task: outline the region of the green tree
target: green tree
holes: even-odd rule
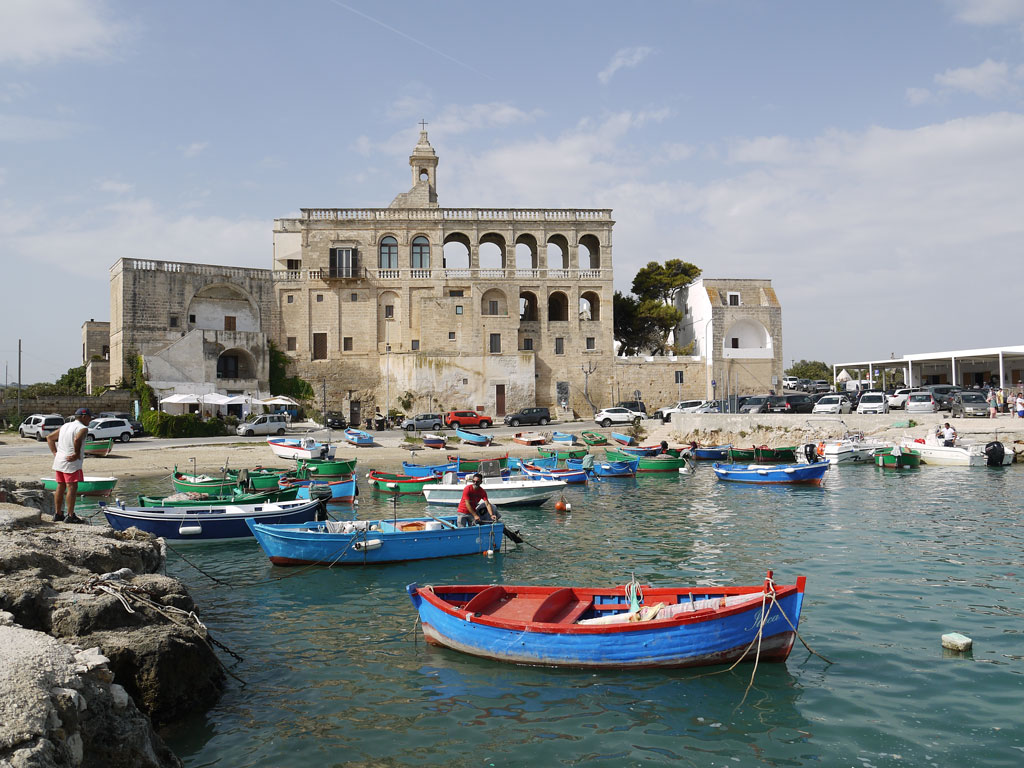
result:
[[[698,278],[702,270],[694,264],[677,259],[671,259],[662,264],[652,261],[638,271],[632,283],[632,293],[642,300],[654,300],[673,307],[679,294],[684,287]]]
[[[810,361],[802,359],[783,372],[787,375],[812,380],[825,380],[832,384],[833,378],[832,366],[822,361]]]
[[[664,305],[660,301],[651,299],[642,300],[616,291],[613,298],[614,324],[614,337],[620,346],[619,353],[625,356],[633,356],[642,352],[663,353],[667,348],[667,337],[683,318],[681,312],[674,307]]]

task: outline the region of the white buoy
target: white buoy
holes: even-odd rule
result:
[[[973,639],[959,633],[942,634],[941,640],[943,648],[956,651],[963,652],[971,650],[973,643]]]
[[[571,504],[567,502],[565,505],[565,511],[571,511]]]

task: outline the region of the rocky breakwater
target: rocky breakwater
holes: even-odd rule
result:
[[[143,533],[114,531],[105,527],[58,525],[40,521],[39,509],[0,503],[0,766],[175,766],[181,764],[152,729],[214,704],[224,686],[224,671],[194,611],[194,603],[182,584],[158,573],[166,558],[161,541]]]

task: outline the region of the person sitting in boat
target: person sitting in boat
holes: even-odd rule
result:
[[[483,477],[481,473],[477,472],[472,477],[470,482],[465,487],[457,510],[459,527],[464,527],[500,521],[501,516],[490,503],[486,492],[482,487]]]
[[[944,447],[951,447],[955,445],[955,441],[957,437],[957,434],[954,428],[947,422],[945,422],[941,430]]]
[[[660,441],[660,449],[657,455],[669,455],[669,449],[667,441]]]

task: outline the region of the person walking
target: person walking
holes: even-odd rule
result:
[[[46,437],[47,443],[54,457],[52,467],[54,471],[57,485],[54,496],[54,522],[80,523],[84,522],[75,512],[78,485],[83,479],[83,451],[88,425],[91,420],[91,411],[87,408],[80,408],[76,411],[74,420],[66,423]],[[64,505],[65,495],[67,499],[67,517],[64,513]]]
[[[1018,391],[1015,401],[1015,406],[1017,417],[1024,420],[1024,391]]]
[[[991,388],[986,397],[989,408],[989,418],[996,418],[997,414],[997,402],[994,388]]]

